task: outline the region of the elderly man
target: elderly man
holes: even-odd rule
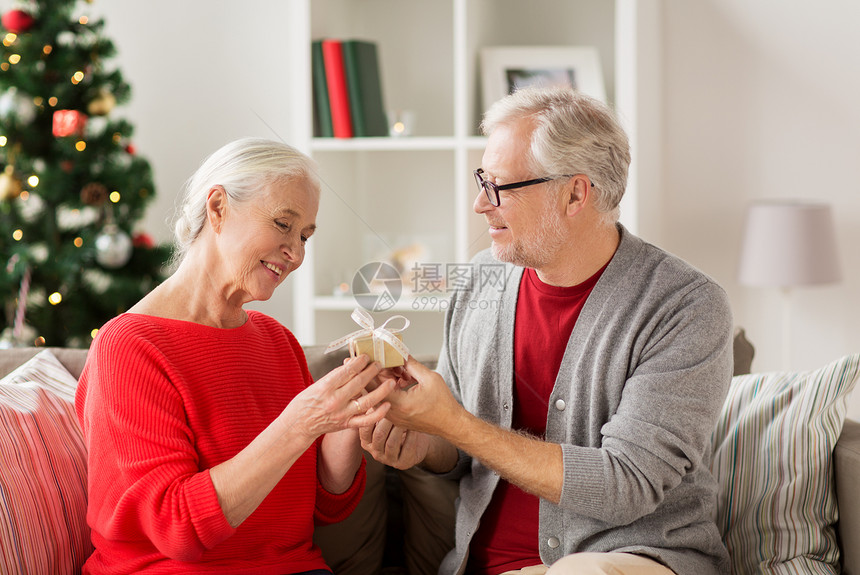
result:
[[[627,137],[611,112],[600,102],[565,88],[528,88],[500,100],[487,112],[482,127],[489,138],[480,169],[474,171],[479,190],[473,209],[486,218],[493,249],[474,258],[475,286],[455,293],[446,317],[443,348],[436,373],[410,359],[401,378],[418,383],[392,394],[388,418],[362,431],[362,446],[382,462],[401,468],[418,465],[433,472],[461,478],[456,517],[456,548],[444,559],[439,573],[542,574],[639,573],[661,575],[715,575],[729,572],[728,557],[713,519],[716,487],[709,470],[710,436],[731,378],[731,315],[725,292],[711,279],[684,262],[631,234],[617,222],[630,159]],[[481,281],[481,267],[505,262],[503,281]]]

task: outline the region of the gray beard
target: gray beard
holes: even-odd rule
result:
[[[567,240],[561,217],[554,212],[552,204],[548,204],[547,208],[541,215],[542,224],[535,235],[529,238],[519,239],[508,245],[501,246],[493,242],[492,247],[492,254],[499,261],[534,269],[541,269],[553,260],[561,247]]]

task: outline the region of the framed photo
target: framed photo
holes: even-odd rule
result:
[[[522,47],[486,47],[481,52],[483,102],[484,111],[494,102],[518,88],[538,84],[546,85],[567,84],[582,92],[606,103],[605,87],[597,49],[593,47],[560,46],[556,47],[548,46]]]

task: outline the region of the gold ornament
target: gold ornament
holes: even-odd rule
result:
[[[10,165],[7,165],[4,171],[0,176],[0,200],[12,200],[18,197],[21,193],[23,188],[21,180],[14,175],[14,166]]]
[[[108,198],[109,192],[107,188],[104,184],[97,182],[91,182],[84,186],[81,191],[81,201],[87,205],[96,206],[102,206]]]
[[[104,116],[109,114],[116,104],[116,98],[108,91],[103,89],[99,91],[98,95],[87,105],[87,112],[92,116]]]

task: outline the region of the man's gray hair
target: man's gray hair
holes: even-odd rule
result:
[[[209,190],[218,185],[223,187],[230,202],[237,204],[252,200],[266,187],[272,184],[289,181],[297,182],[307,186],[318,194],[320,186],[316,165],[309,157],[288,145],[277,141],[260,138],[243,138],[227,144],[207,157],[185,184],[176,213],[174,224],[174,235],[175,241],[173,263],[178,265],[202,230],[206,219],[206,202]]]
[[[595,208],[617,220],[618,208],[626,187],[630,156],[628,138],[612,110],[600,101],[567,87],[528,87],[520,89],[493,104],[485,114],[481,127],[483,133],[488,136],[498,127],[523,119],[534,121],[535,128],[531,138],[529,164],[535,177],[558,177],[564,175],[581,173],[587,175],[595,185]]]

